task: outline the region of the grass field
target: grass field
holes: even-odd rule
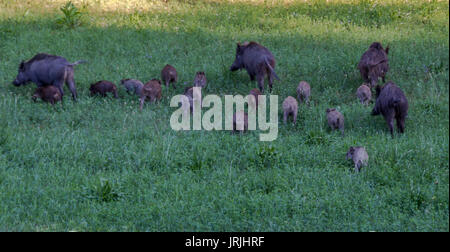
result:
[[[449,1],[365,0],[319,1],[163,1],[111,0],[73,1],[81,15],[65,20],[60,9],[67,1],[42,1],[0,0],[0,231],[449,231]],[[271,50],[277,60],[276,72],[282,81],[275,81],[273,94],[279,95],[279,138],[272,142],[259,142],[259,131],[239,135],[224,131],[172,131],[168,120],[175,109],[169,107],[170,98],[192,83],[196,71],[205,71],[208,79],[207,94],[246,94],[258,85],[243,71],[229,72],[237,41],[257,41]],[[355,93],[362,80],[356,67],[361,55],[374,40],[390,46],[390,71],[387,76],[404,90],[410,104],[405,134],[392,139],[383,117],[370,117],[372,106],[364,107],[357,100]],[[78,103],[72,102],[68,88],[63,108],[30,100],[36,84],[18,87],[12,85],[21,60],[26,60],[40,52],[60,55],[72,62],[83,59],[89,62],[75,67],[75,79],[79,96]],[[158,104],[147,104],[140,113],[138,98],[127,94],[122,86],[118,86],[120,99],[90,97],[88,90],[91,83],[104,79],[117,83],[124,78],[136,78],[145,81],[160,77],[161,68],[168,63],[176,67],[180,76],[177,90],[163,88],[163,100]],[[297,125],[282,125],[281,101],[288,95],[295,96],[296,85],[303,79],[312,86],[311,107],[300,106]],[[368,167],[355,174],[351,161],[344,160],[347,149],[355,145],[365,146],[370,156]],[[325,109],[336,106],[346,117],[346,133],[344,137],[327,129]]]

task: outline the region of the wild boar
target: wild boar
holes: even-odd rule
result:
[[[144,86],[142,82],[138,80],[132,79],[124,79],[120,81],[122,82],[121,83],[126,89],[128,94],[133,93],[136,95],[140,96],[142,91],[143,86]]]
[[[194,86],[201,87],[201,88],[205,88],[207,83],[207,81],[206,76],[204,72],[197,72],[194,80]]]
[[[89,88],[91,96],[93,96],[97,94],[99,94],[104,97],[108,96],[107,95],[107,93],[112,93],[114,97],[114,98],[118,98],[117,89],[115,84],[111,82],[104,80],[100,81],[99,81],[93,84],[91,84],[90,88]]]
[[[406,97],[402,90],[396,85],[392,82],[389,82],[383,86],[377,85],[376,90],[376,99],[375,106],[372,111],[371,115],[377,115],[382,114],[388,125],[391,133],[392,138],[394,138],[394,134],[393,130],[394,118],[397,122],[397,127],[400,133],[404,133],[405,125],[405,120],[408,114],[408,109],[409,105]]]
[[[258,108],[258,97],[263,94],[259,91],[260,90],[256,88],[249,91],[251,92],[249,93],[250,97],[249,102],[249,106],[250,106],[255,109],[255,112]]]
[[[58,100],[59,102],[62,98],[61,94],[58,88],[52,85],[50,85],[46,86],[38,87],[32,97],[32,98],[34,102],[38,98],[42,99],[43,101],[51,103],[53,106]]]
[[[352,159],[354,163],[354,168],[356,172],[359,172],[360,170],[363,166],[367,166],[368,162],[368,155],[364,147],[358,146],[356,147],[350,147],[346,155],[346,159],[348,160]]]
[[[257,80],[260,91],[263,92],[264,90],[264,79],[266,75],[268,78],[270,93],[272,89],[273,78],[279,79],[274,70],[276,62],[271,52],[266,48],[259,44],[255,42],[246,42],[242,44],[238,43],[237,44],[235,60],[229,70],[234,71],[245,68],[250,77],[251,81]]]
[[[332,130],[338,129],[341,131],[342,137],[344,134],[344,116],[338,111],[334,108],[328,108],[326,111],[328,124]]]
[[[140,99],[140,110],[142,110],[144,102],[148,99],[152,102],[156,102],[156,101],[161,99],[161,81],[157,79],[152,79],[144,85]]]
[[[364,82],[357,90],[356,95],[360,101],[362,105],[368,105],[371,100],[372,94],[371,90],[367,84],[365,83]]]
[[[293,123],[296,124],[297,115],[298,111],[298,104],[297,100],[293,97],[292,96],[288,96],[283,102],[282,105],[284,113],[283,116],[283,120],[286,125],[287,121],[287,117],[292,115],[293,119]]]
[[[174,89],[175,88],[176,88],[175,84],[177,81],[178,80],[177,73],[176,69],[172,66],[168,64],[162,69],[161,74],[161,79],[165,84],[167,88],[171,82]]]
[[[191,85],[190,87],[186,87],[184,92],[183,94],[188,98],[190,106],[189,107],[191,114],[193,111],[193,96],[194,98],[193,92],[193,88]]]
[[[310,90],[310,85],[305,81],[301,81],[298,86],[297,89],[297,95],[298,99],[301,103],[305,103],[304,102],[309,104]]]
[[[24,85],[29,82],[34,82],[39,87],[50,85],[52,85],[58,88],[62,97],[64,95],[63,86],[65,82],[72,94],[73,101],[76,101],[77,95],[74,78],[74,66],[86,62],[81,60],[73,63],[68,62],[64,57],[41,53],[36,55],[26,62],[22,61],[19,66],[18,74],[16,78],[12,83],[16,86]]]
[[[373,42],[369,48],[362,56],[358,65],[358,68],[362,77],[364,81],[369,83],[371,88],[375,87],[377,83],[379,78],[381,77],[384,84],[385,80],[385,76],[389,70],[389,62],[387,57],[389,50],[389,46],[384,50],[380,42]]]
[[[242,111],[237,111],[239,112],[234,113],[233,118],[233,132],[240,132],[240,133],[244,132],[248,130],[248,114]]]

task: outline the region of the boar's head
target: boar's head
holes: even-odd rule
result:
[[[242,45],[239,43],[237,43],[236,54],[235,60],[230,68],[230,71],[235,71],[243,68],[243,54],[245,49],[245,45],[246,44]]]
[[[19,86],[24,84],[31,80],[26,72],[25,65],[23,61],[22,61],[19,66],[18,74],[16,78],[13,82],[13,83],[15,86]]]

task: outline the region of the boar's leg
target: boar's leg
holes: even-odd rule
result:
[[[264,76],[263,74],[259,74],[255,77],[257,77],[258,87],[259,88],[261,93],[265,92],[264,91]]]
[[[397,126],[397,127],[400,133],[404,133],[405,123],[405,118],[403,118],[399,116],[397,118],[396,116]]]
[[[147,97],[143,96],[140,98],[140,110],[142,111],[143,106],[146,98]]]
[[[71,68],[65,70],[67,75],[66,79],[66,83],[72,94],[72,97],[74,101],[77,101],[77,94],[75,86],[73,71],[73,69]]]
[[[269,88],[269,92],[272,93],[272,89],[273,77],[272,73],[269,71],[268,72],[268,78]]]
[[[283,119],[284,124],[288,123],[287,122],[288,113],[289,112],[285,111],[284,110]]]
[[[298,111],[294,111],[293,116],[293,122],[295,126],[297,118]]]
[[[393,131],[394,125],[394,116],[392,112],[388,114],[387,114],[385,118],[386,122],[387,122],[391,135],[392,138],[394,138],[394,129]]]
[[[255,80],[255,75],[251,74],[250,75],[250,80],[253,81]]]

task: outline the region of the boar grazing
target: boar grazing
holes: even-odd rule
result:
[[[236,132],[244,132],[248,130],[248,114],[242,111],[240,111],[233,114],[233,131]]]
[[[256,89],[252,89],[249,94],[250,95],[249,100],[249,106],[250,106],[256,110],[258,109],[258,97],[263,94],[259,91],[259,89],[254,88]]]
[[[368,85],[366,85],[366,83],[362,85],[357,89],[356,95],[360,101],[362,103],[360,104],[368,105],[371,99],[372,94],[371,90]]]
[[[255,42],[246,42],[242,44],[238,43],[236,51],[236,57],[234,62],[230,68],[231,71],[235,71],[240,69],[245,68],[250,77],[251,81],[255,80],[255,76],[260,90],[262,93],[264,89],[264,79],[266,75],[268,78],[270,93],[272,90],[273,77],[279,79],[274,70],[276,63],[274,57],[270,51],[266,48],[259,44]]]
[[[46,86],[38,87],[32,97],[33,101],[36,101],[37,98],[39,98],[46,102],[48,102],[52,104],[52,105],[61,100],[62,98],[61,94],[58,88],[54,86],[50,85]]]
[[[404,94],[402,90],[392,82],[389,82],[383,86],[377,85],[376,90],[376,99],[375,106],[372,111],[371,115],[377,115],[382,114],[386,121],[389,127],[391,133],[392,139],[394,136],[393,130],[394,118],[397,122],[397,127],[400,133],[404,133],[405,125],[405,120],[407,116],[408,112],[408,101]]]
[[[359,69],[362,77],[365,81],[369,83],[371,88],[375,87],[380,77],[382,78],[383,82],[385,82],[385,76],[389,69],[389,64],[387,55],[389,51],[389,45],[385,50],[379,42],[373,42],[369,48],[362,56],[358,65],[358,69]]]
[[[194,86],[201,87],[201,88],[205,88],[207,83],[207,81],[206,76],[204,72],[197,72],[194,80]]]
[[[143,86],[144,86],[142,82],[138,80],[132,79],[124,79],[120,81],[122,82],[121,83],[126,89],[128,94],[133,93],[136,95],[140,96],[142,91]]]
[[[292,96],[288,96],[283,102],[282,105],[284,113],[283,116],[283,120],[286,125],[287,121],[287,117],[292,115],[293,119],[293,123],[296,124],[297,115],[298,111],[298,104],[297,100],[293,97]]]
[[[193,92],[193,88],[192,86],[190,87],[186,87],[184,92],[183,94],[188,98],[190,106],[189,105],[190,111],[191,112],[193,112],[193,99],[194,95]]]
[[[26,62],[22,61],[19,66],[18,74],[13,83],[16,87],[27,83],[28,82],[34,82],[39,87],[50,85],[52,85],[58,88],[62,97],[64,95],[63,86],[65,82],[72,94],[73,100],[76,101],[77,95],[74,78],[74,66],[86,61],[77,61],[73,63],[68,62],[65,58],[58,56],[41,53],[36,55]]]
[[[341,131],[342,137],[344,134],[344,116],[338,111],[334,108],[328,108],[326,111],[328,124],[332,130],[338,129]]]
[[[346,155],[346,159],[348,160],[352,159],[354,163],[354,168],[356,172],[359,172],[362,166],[367,166],[368,162],[368,155],[364,147],[356,146],[358,147],[350,147]]]
[[[140,100],[140,110],[142,110],[144,102],[148,99],[152,102],[156,102],[156,100],[160,100],[161,98],[161,81],[157,79],[152,79],[144,85],[141,95]]]
[[[310,89],[310,85],[306,82],[305,81],[301,81],[298,86],[297,89],[297,95],[298,99],[301,103],[305,103],[304,102],[309,104]]]
[[[168,64],[163,68],[163,69],[161,72],[161,78],[167,88],[171,82],[174,89],[175,88],[176,88],[175,84],[177,81],[177,73],[176,69],[172,66]]]
[[[91,96],[98,94],[104,97],[108,96],[107,95],[107,93],[112,93],[115,98],[118,98],[116,85],[111,82],[104,80],[100,81],[99,81],[93,84],[91,84],[90,88],[89,88]]]

